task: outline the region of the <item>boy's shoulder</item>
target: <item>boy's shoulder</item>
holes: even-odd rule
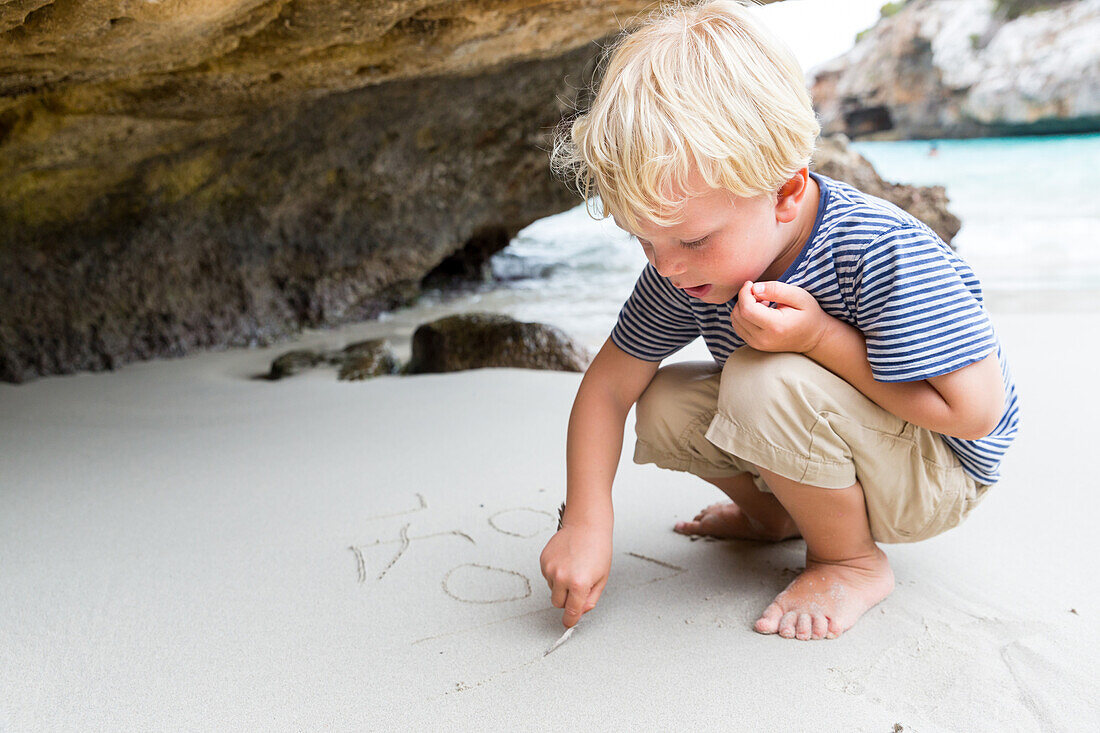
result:
[[[833,235],[854,229],[862,234],[861,239],[871,238],[900,229],[917,230],[923,232],[936,239],[940,239],[925,223],[908,212],[889,201],[867,193],[850,184],[815,173],[826,200],[822,220],[822,230],[826,229]]]
[[[858,267],[869,257],[874,258],[889,252],[891,257],[905,257],[919,253],[955,262],[957,255],[928,225],[891,202],[864,192],[849,184],[815,173],[822,195],[822,205],[819,214],[820,219],[811,249],[827,256],[842,267]]]

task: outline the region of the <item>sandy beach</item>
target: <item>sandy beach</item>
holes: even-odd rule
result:
[[[291,345],[205,354],[0,388],[0,730],[432,730],[659,729],[841,731],[1077,731],[1100,726],[1100,592],[1091,563],[1100,555],[1099,500],[1092,475],[1100,392],[1094,379],[1100,313],[993,313],[1022,394],[1022,434],[1004,464],[1004,478],[965,525],[924,544],[886,547],[899,581],[895,593],[837,641],[802,642],[755,634],[750,623],[802,565],[804,544],[690,541],[670,528],[721,495],[694,477],[631,464],[629,440],[617,480],[614,564],[607,592],[566,643],[547,657],[542,654],[563,631],[537,563],[564,494],[566,422],[580,374],[493,370],[346,383],[323,369],[276,383],[251,379]],[[320,339],[341,347],[339,331]]]

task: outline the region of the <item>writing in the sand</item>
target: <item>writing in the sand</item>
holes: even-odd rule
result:
[[[428,510],[427,500],[418,492],[411,508],[370,517],[366,520],[390,519],[393,537],[348,547],[355,557],[358,584],[382,581],[399,563],[412,543],[432,538],[451,538],[455,541],[476,546],[478,542],[469,534],[458,529],[424,534],[415,533],[411,516]],[[530,579],[518,571],[477,563],[463,563],[453,567],[445,573],[440,582],[443,593],[460,602],[478,604],[506,603],[527,598],[532,592]],[[524,539],[533,537],[554,526],[555,516],[543,510],[522,507],[500,510],[487,517],[489,528],[503,535]],[[385,560],[368,563],[367,556],[378,557],[374,549],[393,546],[393,553]]]

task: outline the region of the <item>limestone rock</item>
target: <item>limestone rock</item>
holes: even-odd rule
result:
[[[436,373],[490,367],[508,367],[582,372],[591,359],[583,348],[575,344],[560,330],[544,324],[520,322],[503,315],[482,313],[471,313],[442,318],[417,328],[412,339],[412,357],[407,369],[409,374]]]
[[[894,138],[959,137],[1100,131],[1100,0],[909,0],[896,14],[881,19],[847,54],[815,70],[811,77],[812,91],[825,134],[841,132],[851,137],[871,135]]]
[[[270,344],[303,329],[366,319],[415,297],[425,276],[451,257],[470,271],[530,221],[567,209],[574,199],[550,174],[546,154],[550,130],[572,106],[592,73],[601,40],[649,4],[636,0],[393,0],[353,3],[336,0],[7,0],[0,10],[0,380],[20,382],[41,375],[105,369],[133,360],[184,354],[199,348]]]

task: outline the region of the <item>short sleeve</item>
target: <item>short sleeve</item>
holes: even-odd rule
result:
[[[983,306],[980,284],[970,267],[930,231],[915,227],[902,227],[885,232],[864,249],[856,270],[855,285],[855,319],[866,340],[868,357],[875,379],[884,382],[916,381],[952,372],[982,359],[997,347],[994,332]]]
[[[659,275],[652,265],[647,264],[638,279],[632,293],[620,311],[617,323],[611,333],[611,340],[627,354],[646,361],[660,361],[682,348],[699,336],[700,330],[686,297]]]

